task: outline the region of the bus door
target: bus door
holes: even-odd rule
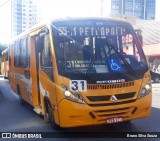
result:
[[[46,28],[43,28],[39,34],[39,39],[37,45],[39,49],[39,71],[38,69],[39,75],[39,80],[40,96],[41,102],[44,107],[42,105],[42,112],[47,112],[46,110],[49,108],[54,109],[54,105],[56,105],[55,85],[54,80],[53,59],[53,51],[51,47],[51,40],[49,32],[50,31]]]

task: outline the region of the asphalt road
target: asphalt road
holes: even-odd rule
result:
[[[0,92],[1,90],[0,97],[0,132],[47,132],[51,133],[56,134],[57,131],[53,130],[49,124],[44,123],[43,119],[42,119],[32,110],[30,106],[26,105],[20,105],[19,101],[17,96],[13,94],[9,84],[9,81],[2,78],[0,78]],[[152,112],[150,117],[134,120],[129,123],[121,123],[109,125],[92,126],[86,127],[73,128],[67,129],[63,129],[58,132],[62,133],[71,132],[92,132],[112,132],[134,132],[160,132],[160,84],[154,84],[153,87],[153,95],[152,108]],[[95,138],[93,134],[93,139],[91,135],[90,138],[83,138],[83,140],[87,140],[86,141],[90,140],[94,141],[94,140],[98,141],[102,140],[117,141],[139,140],[140,141],[160,140],[160,138],[156,139],[155,137],[154,139],[148,138],[119,138],[121,139],[115,138]],[[73,140],[76,138],[70,138],[72,137],[67,138],[63,137],[63,133],[61,137],[62,138],[42,139],[31,139],[34,140],[66,140],[64,141]],[[79,135],[76,140],[81,140],[82,140],[81,135]],[[6,140],[8,141],[8,139],[0,139],[1,140]],[[19,140],[17,139],[9,139],[12,140]],[[25,140],[29,140],[27,139],[22,139]]]

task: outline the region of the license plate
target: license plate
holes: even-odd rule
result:
[[[124,120],[120,117],[114,117],[116,118],[111,118],[107,119],[107,124],[118,123],[118,122],[122,122]]]

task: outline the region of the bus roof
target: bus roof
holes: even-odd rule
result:
[[[117,22],[128,23],[126,20],[122,19],[115,18],[111,17],[79,17],[81,18],[75,17],[68,17],[66,18],[58,18],[51,21],[50,22],[54,23],[55,22],[68,21],[83,20],[102,20],[113,21]]]

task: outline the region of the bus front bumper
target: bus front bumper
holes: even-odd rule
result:
[[[70,101],[66,99],[64,99],[59,103],[58,107],[59,111],[59,115],[60,119],[59,118],[60,123],[60,127],[74,127],[91,125],[104,124],[108,124],[106,120],[111,119],[111,123],[118,122],[114,119],[120,119],[120,122],[146,117],[150,115],[151,111],[151,105],[152,97],[151,93],[146,96],[140,99],[137,99],[135,102],[131,103],[118,105],[110,106],[95,106],[93,107],[86,104],[81,104]]]

